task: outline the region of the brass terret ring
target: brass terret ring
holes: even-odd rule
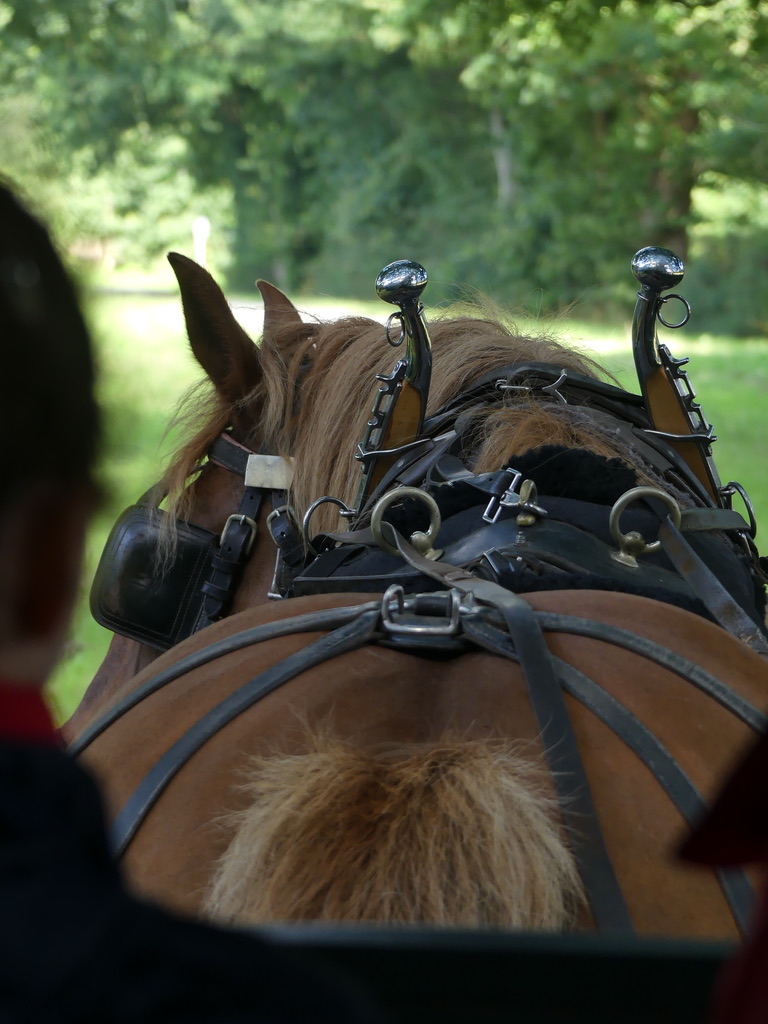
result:
[[[430,525],[427,532],[418,531],[411,535],[410,542],[419,553],[428,558],[438,558],[442,552],[433,550],[432,542],[436,537],[441,525],[441,516],[439,508],[433,497],[421,488],[402,486],[389,491],[380,498],[374,507],[371,515],[370,528],[374,538],[379,547],[392,554],[399,555],[399,550],[385,538],[382,530],[383,514],[392,504],[405,498],[417,499],[428,507],[430,518]]]
[[[610,531],[620,550],[615,556],[617,560],[630,564],[635,561],[636,556],[656,552],[662,545],[658,540],[649,543],[635,530],[626,534],[622,533],[619,523],[621,515],[631,503],[642,498],[655,498],[666,504],[670,511],[674,525],[679,528],[681,521],[681,512],[677,501],[660,488],[648,486],[638,486],[627,491],[614,503],[609,516]]]

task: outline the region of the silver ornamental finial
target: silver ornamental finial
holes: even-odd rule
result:
[[[379,298],[386,302],[403,306],[417,302],[428,282],[428,276],[424,267],[412,260],[398,260],[386,266],[379,274],[376,280],[376,291]]]
[[[673,287],[682,281],[684,274],[684,265],[682,260],[672,251],[663,247],[649,246],[638,251],[633,258],[631,264],[632,272],[640,284],[656,292],[661,292]]]

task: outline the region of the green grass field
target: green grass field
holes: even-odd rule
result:
[[[48,691],[60,720],[68,718],[103,657],[111,635],[91,620],[87,604],[90,582],[110,526],[118,514],[159,477],[164,460],[174,441],[164,435],[179,399],[201,375],[187,348],[179,299],[171,294],[101,294],[90,299],[87,306],[98,352],[101,401],[106,414],[106,436],[100,475],[106,498],[92,525],[87,546],[85,573],[69,646]],[[688,369],[705,413],[719,436],[714,451],[722,480],[739,480],[751,495],[759,520],[768,513],[768,486],[762,466],[762,438],[768,379],[768,342],[761,339],[748,340],[705,336],[687,328],[678,332],[664,331],[663,339],[676,354],[691,357]],[[629,324],[596,326],[564,321],[555,328],[564,339],[593,351],[628,390],[637,390],[629,339]],[[340,300],[307,299],[297,305],[320,316],[336,316],[343,310],[382,316],[381,303],[345,303]],[[259,333],[259,305],[254,298],[233,302],[238,317],[254,337]]]

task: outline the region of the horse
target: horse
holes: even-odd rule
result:
[[[306,323],[284,293],[261,281],[265,329],[258,347],[239,326],[214,278],[187,258],[172,254],[193,353],[207,376],[208,392],[191,400],[198,420],[154,493],[165,500],[152,579],[159,582],[198,526],[212,536],[243,528],[236,557],[208,577],[206,626],[181,639],[134,630],[116,640],[64,734],[102,784],[129,880],[139,893],[180,910],[225,922],[362,921],[543,930],[610,928],[663,936],[734,937],[748,915],[749,880],[683,864],[675,848],[764,720],[768,681],[762,637],[763,581],[744,545],[747,524],[732,511],[712,508],[665,439],[652,436],[642,399],[618,389],[594,360],[546,335],[530,338],[481,308],[439,318],[429,325],[434,359],[423,447],[412,445],[391,471],[396,493],[389,524],[373,541],[366,519],[339,532],[339,509],[350,515],[361,480],[355,445],[370,430],[371,386],[390,369],[389,328],[363,317]],[[640,529],[680,536],[665,514],[674,506],[704,554],[705,587],[688,588],[689,574],[616,527],[606,541],[608,511],[640,487],[653,508],[637,513]],[[737,596],[739,628],[723,629],[715,602],[701,599],[718,572]],[[540,527],[547,536],[522,559],[494,540],[499,522],[522,543]],[[424,462],[443,526],[423,530],[432,513],[404,482],[425,481]],[[272,569],[270,530],[291,571]],[[275,508],[241,509],[265,491],[274,495]],[[564,523],[564,506],[581,511],[578,528]],[[525,493],[512,493],[521,475],[534,481]],[[268,602],[282,577],[288,598]],[[267,454],[266,477],[247,473]],[[652,567],[632,581],[639,559]],[[579,560],[580,541],[595,552]]]

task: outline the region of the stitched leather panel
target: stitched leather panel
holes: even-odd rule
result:
[[[172,562],[162,569],[158,554],[161,525],[165,512],[142,505],[134,505],[125,510],[115,524],[106,543],[94,580],[90,597],[91,613],[99,624],[111,630],[160,650],[165,650],[192,632],[201,610],[203,600],[202,587],[218,536],[200,527],[183,521],[177,521],[177,546]]]

